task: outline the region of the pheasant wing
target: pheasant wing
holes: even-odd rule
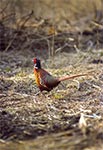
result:
[[[41,80],[40,81],[41,85],[51,90],[52,89],[58,85],[59,83],[58,79],[54,77],[50,74],[47,72],[45,72],[45,69],[42,73],[42,78],[40,78]]]

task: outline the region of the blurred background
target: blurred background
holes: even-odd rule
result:
[[[30,11],[34,11],[33,18],[35,22],[35,19],[41,19],[39,18],[46,19],[52,19],[52,23],[59,23],[63,21],[69,23],[70,23],[73,21],[77,21],[81,18],[83,17],[87,17],[84,19],[99,19],[100,15],[102,15],[103,0],[90,0],[92,1],[87,0],[83,1],[84,0],[58,0],[54,1],[50,0],[13,0],[1,0],[0,3],[0,8],[3,14],[4,13],[8,13],[6,14],[15,13],[15,16],[12,17],[13,20],[18,19],[25,14],[29,13]],[[3,15],[2,13],[1,15]],[[65,22],[64,24],[66,24]],[[97,17],[99,18],[96,18]]]
[[[41,52],[43,56],[43,53],[47,52],[47,57],[54,56],[56,53],[64,51],[67,52],[74,52],[78,50],[99,49],[103,47],[103,41],[102,43],[103,33],[103,9],[102,11],[103,5],[103,0],[84,0],[86,1],[80,0],[58,0],[54,1],[50,0],[1,0],[0,3],[0,51],[18,50],[22,50],[26,49],[31,50],[38,56]]]

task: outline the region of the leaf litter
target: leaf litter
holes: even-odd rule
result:
[[[16,141],[23,141],[22,146],[24,147],[25,140],[34,140],[34,146],[42,147],[44,142],[48,142],[44,146],[51,147],[51,150],[56,143],[55,149],[66,149],[67,147],[71,147],[71,149],[75,149],[77,147],[81,148],[96,146],[95,142],[101,143],[103,139],[103,118],[103,96],[102,87],[103,85],[101,69],[101,64],[88,63],[88,66],[86,63],[76,64],[76,67],[68,64],[67,68],[60,68],[59,71],[55,71],[55,68],[48,69],[57,77],[59,73],[63,76],[67,70],[71,70],[71,75],[81,72],[86,72],[94,70],[94,74],[90,76],[86,77],[81,77],[76,80],[80,83],[78,88],[76,83],[72,81],[63,82],[63,86],[61,85],[49,93],[45,94],[45,96],[41,94],[37,95],[38,89],[35,84],[33,72],[33,67],[32,62],[26,66],[24,62],[25,56],[18,54],[19,55],[12,54],[7,56],[7,53],[3,53],[1,59],[0,66],[1,70],[0,83],[0,129],[0,137],[2,145],[4,140],[9,141],[8,144],[15,140]],[[29,60],[33,60],[31,56],[29,56]],[[41,139],[41,143],[37,144]],[[51,66],[51,63],[47,65]],[[31,141],[28,145],[31,145]]]

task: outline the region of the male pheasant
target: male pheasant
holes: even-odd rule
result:
[[[58,84],[62,81],[77,78],[75,77],[85,76],[89,74],[80,74],[72,76],[67,76],[59,78],[56,78],[50,74],[50,73],[43,69],[42,69],[40,60],[36,58],[34,58],[33,62],[34,60],[34,71],[35,79],[36,83],[39,88],[41,92],[44,91],[48,91],[48,92],[50,91],[57,86],[58,86]]]

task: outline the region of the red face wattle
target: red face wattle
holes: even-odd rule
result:
[[[35,65],[37,62],[37,58],[33,58],[35,59],[33,61]]]

